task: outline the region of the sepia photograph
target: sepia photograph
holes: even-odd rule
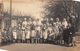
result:
[[[80,0],[0,0],[0,51],[80,51]]]

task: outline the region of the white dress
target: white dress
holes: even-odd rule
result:
[[[32,30],[31,35],[31,37],[35,37],[36,33],[35,30]]]
[[[62,26],[63,26],[65,27],[62,27],[66,29],[68,25],[67,21],[63,22],[62,21]]]
[[[14,39],[17,39],[17,31],[15,30],[13,30],[13,35]]]
[[[22,40],[25,40],[25,31],[22,31]]]
[[[46,39],[47,39],[48,35],[47,31],[46,29],[43,33],[43,38]]]
[[[30,39],[30,31],[28,30],[26,34],[26,39]]]
[[[25,29],[27,25],[27,21],[23,21],[22,24],[22,29]]]
[[[2,36],[0,31],[0,44],[2,41]]]

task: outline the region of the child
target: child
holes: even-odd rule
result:
[[[36,28],[36,43],[39,43],[40,41],[41,29],[39,25],[37,25]]]
[[[12,36],[11,29],[9,27],[7,31],[8,42],[7,42],[9,46],[11,44],[12,40]]]
[[[51,43],[52,41],[50,36],[49,36],[52,32],[52,24],[49,24],[48,29],[47,27],[48,31],[48,43]]]
[[[44,43],[47,43],[48,34],[47,31],[48,33],[47,28],[43,33],[43,37],[44,41],[43,39]]]
[[[22,43],[25,43],[25,29],[22,29]]]
[[[41,29],[40,36],[40,43],[43,43],[43,33]]]
[[[72,31],[73,29],[73,38],[72,42],[73,46],[77,46],[75,40],[76,42],[75,31],[75,25],[71,26],[73,27]]]
[[[17,41],[17,30],[15,26],[12,33],[13,33],[13,43],[16,43]]]
[[[42,44],[44,41],[44,31],[45,33],[46,25],[44,24],[42,24],[42,33],[41,31],[42,35]]]
[[[35,33],[36,35],[35,30],[32,30],[31,35],[31,43],[34,43],[35,41]]]
[[[21,24],[18,24],[18,43],[22,42],[21,41],[22,36],[21,33],[22,35],[21,28]]]
[[[75,40],[76,42],[76,38],[77,37],[73,36],[73,43],[72,41],[73,46],[77,46]]]
[[[30,43],[30,27],[28,25],[28,28],[26,30],[26,43]]]
[[[2,42],[2,38],[1,29],[0,31],[0,47]]]
[[[2,41],[3,45],[7,45],[7,34],[6,36],[7,32],[5,28],[4,31],[2,35]]]

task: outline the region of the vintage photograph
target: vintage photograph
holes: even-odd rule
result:
[[[80,51],[80,0],[0,0],[0,51]]]

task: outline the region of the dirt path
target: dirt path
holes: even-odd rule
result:
[[[0,49],[3,49],[11,51],[80,51],[80,45],[77,45],[77,47],[67,47],[58,45],[46,44],[11,44],[13,45],[9,45],[0,47]]]

